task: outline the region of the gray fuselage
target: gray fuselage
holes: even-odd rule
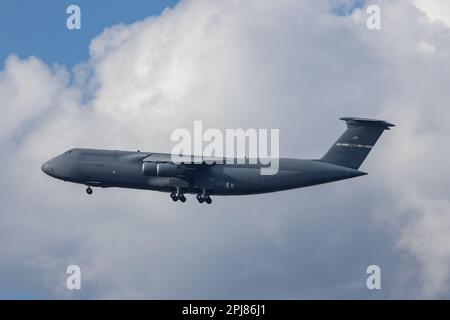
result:
[[[360,176],[367,174],[354,169],[317,160],[279,159],[279,171],[273,175],[261,175],[261,164],[239,164],[217,163],[209,165],[201,165],[189,167],[180,174],[173,176],[148,176],[143,173],[144,159],[152,155],[156,155],[168,159],[171,155],[156,153],[83,149],[72,149],[42,164],[42,169],[45,173],[55,178],[62,180],[94,187],[116,187],[151,190],[166,192],[180,192],[193,194],[206,193],[210,195],[245,195],[272,192],[297,188],[326,183]]]

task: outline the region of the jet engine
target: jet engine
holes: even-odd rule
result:
[[[175,164],[165,163],[160,163],[144,162],[142,168],[142,172],[144,176],[165,177],[175,177],[181,175],[185,173],[184,169]]]

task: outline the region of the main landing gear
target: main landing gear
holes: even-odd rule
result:
[[[89,196],[90,195],[94,192],[93,191],[89,186],[86,190],[86,192]]]
[[[211,204],[212,202],[212,200],[208,194],[204,194],[198,193],[200,194],[197,194],[196,198],[200,204],[201,203],[206,202],[207,204]]]
[[[175,202],[179,200],[184,203],[186,200],[186,198],[183,193],[178,192],[178,194],[174,192],[173,191],[170,195],[171,199]]]
[[[212,200],[210,196],[204,192],[202,193],[197,194],[196,198],[200,204],[201,203],[206,202],[207,204],[211,204],[212,202]],[[186,200],[186,198],[183,193],[173,191],[170,195],[171,199],[175,202],[176,202],[179,200],[184,203]]]

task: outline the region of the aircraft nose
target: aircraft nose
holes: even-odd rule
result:
[[[50,163],[50,161],[45,162],[41,167],[41,170],[48,175],[52,175],[51,174],[53,171],[53,169]]]

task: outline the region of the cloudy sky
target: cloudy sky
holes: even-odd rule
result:
[[[257,298],[280,299],[315,298],[449,298],[450,292],[450,168],[448,159],[450,131],[450,2],[443,0],[283,0],[279,1],[229,0],[136,1],[131,4],[112,0],[109,5],[84,1],[0,1],[0,137],[2,178],[0,182],[0,298]],[[370,175],[347,181],[272,194],[241,197],[215,197],[212,206],[199,205],[191,196],[185,204],[173,203],[165,193],[118,189],[95,190],[89,198],[82,187],[52,179],[40,172],[42,162],[72,147],[159,151],[171,151],[170,133],[178,127],[193,128],[193,120],[202,120],[207,128],[280,128],[280,156],[304,158],[319,158],[345,128],[339,116],[357,116],[381,118],[398,125],[383,135],[361,169]],[[68,31],[65,25],[67,4],[78,2],[82,15],[82,30]],[[82,290],[70,291],[65,288],[66,269],[69,264],[78,264],[82,271]],[[366,289],[367,265],[380,265],[382,274],[382,290]],[[366,7],[372,4],[380,5],[382,30],[368,30]]]

